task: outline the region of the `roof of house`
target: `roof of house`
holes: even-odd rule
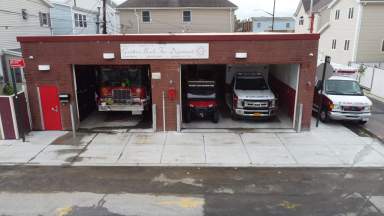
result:
[[[212,7],[233,8],[237,8],[237,6],[230,1],[228,0],[128,0],[118,6],[118,8],[170,8],[168,7],[175,8],[181,8],[185,7],[189,8],[196,7],[202,8],[200,7]]]
[[[335,0],[313,0],[313,9],[312,7],[313,12],[319,12],[333,1]],[[297,16],[301,7],[302,6],[303,6],[306,13],[309,13],[310,8],[311,4],[311,0],[301,0],[294,15],[295,16]]]
[[[272,17],[267,17],[261,16],[263,17],[252,17],[252,20],[255,21],[271,21],[272,19]],[[275,17],[274,20],[277,21],[295,21],[293,17]]]

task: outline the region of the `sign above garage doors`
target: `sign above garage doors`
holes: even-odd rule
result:
[[[174,43],[158,44],[152,43],[154,44],[145,43],[147,44],[120,44],[121,52],[121,59],[209,59],[209,43]]]

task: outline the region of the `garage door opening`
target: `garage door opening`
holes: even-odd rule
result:
[[[80,125],[79,129],[85,130],[114,129],[148,129],[152,127],[152,113],[151,109],[152,105],[151,99],[150,70],[148,65],[113,66],[107,65],[75,65],[75,78],[78,106],[78,113],[80,121]]]
[[[294,128],[294,124],[297,95],[299,69],[299,65],[295,64],[277,65],[259,64],[261,65],[181,65],[181,73],[182,125],[182,129],[290,129]]]

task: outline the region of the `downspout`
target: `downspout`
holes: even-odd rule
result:
[[[352,62],[356,62],[357,60],[357,51],[359,42],[359,38],[361,29],[362,20],[363,10],[363,6],[361,2],[359,2],[358,14],[357,16],[355,33],[354,44],[352,55]]]
[[[229,11],[229,20],[230,26],[229,24],[230,28],[230,32],[233,32],[234,30],[233,26],[231,25],[233,25],[232,14],[232,8],[230,8]]]
[[[135,17],[136,15],[137,25],[137,33],[140,34],[140,22],[139,17],[137,13],[137,11],[138,10],[134,9]]]
[[[314,24],[314,20],[313,5],[313,0],[311,0],[310,5],[310,9],[309,13],[310,17],[310,24],[309,29],[310,33],[313,33]]]

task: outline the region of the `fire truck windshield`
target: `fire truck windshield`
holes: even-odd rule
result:
[[[102,68],[100,72],[100,78],[101,83],[105,86],[141,86],[143,83],[143,72],[141,68]]]

